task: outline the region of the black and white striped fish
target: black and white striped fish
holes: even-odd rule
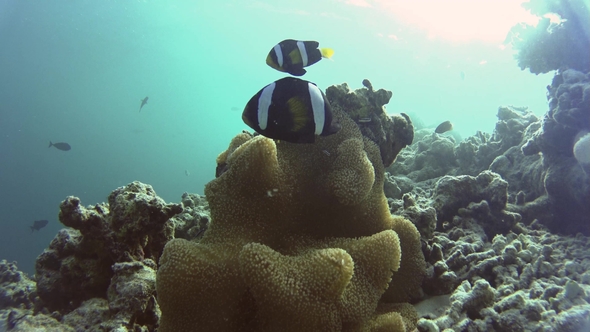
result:
[[[283,72],[286,72],[295,76],[303,76],[306,72],[306,70],[302,68],[309,66],[319,61],[322,57],[327,58],[331,58],[334,52],[331,48],[322,48],[318,49],[319,43],[315,41],[299,41],[291,39],[287,39],[282,41],[273,47],[267,56],[266,63],[273,68]]]
[[[252,97],[245,107],[242,118],[245,123],[257,132],[267,137],[294,143],[314,143],[316,135],[326,136],[334,134],[341,129],[341,125],[333,120],[331,108],[324,94],[314,83],[291,77],[287,77],[267,85]]]

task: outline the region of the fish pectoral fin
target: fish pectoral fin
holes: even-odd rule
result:
[[[290,73],[292,75],[297,76],[301,76],[305,74],[306,72],[306,70],[302,68],[292,68],[287,72]]]
[[[307,123],[309,119],[308,112],[306,105],[303,100],[299,97],[291,97],[287,102],[288,109],[293,123],[293,127],[291,129],[292,132],[297,132],[304,128]]]
[[[320,52],[322,57],[325,58],[331,59],[334,53],[334,50],[330,48],[320,48]]]
[[[300,64],[302,63],[302,58],[298,48],[296,48],[288,54],[288,58],[290,59],[290,63],[291,65]]]

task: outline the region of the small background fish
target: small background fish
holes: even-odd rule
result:
[[[141,104],[139,110],[139,112],[141,112],[141,108],[142,109],[144,105],[146,105],[149,98],[147,95],[145,98],[141,100]]]
[[[32,226],[29,226],[31,230],[31,232],[34,232],[35,230],[39,231],[40,229],[44,227],[48,224],[48,220],[37,220],[36,222],[35,220]]]
[[[449,121],[445,121],[440,124],[439,124],[435,130],[436,133],[441,134],[449,131],[453,129],[453,126],[451,122]]]
[[[67,143],[63,142],[53,143],[50,140],[49,147],[50,149],[52,146],[58,149],[63,151],[67,151],[71,150],[71,146]]]

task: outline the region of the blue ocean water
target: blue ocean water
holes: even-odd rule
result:
[[[362,1],[302,1],[277,3],[272,1],[34,1],[2,0],[0,4],[0,258],[18,261],[20,270],[33,274],[35,260],[62,226],[57,219],[60,202],[68,195],[79,196],[85,205],[103,202],[112,190],[135,180],[151,184],[159,195],[167,201],[179,201],[183,192],[203,193],[203,186],[215,176],[215,157],[225,149],[233,135],[248,127],[241,120],[241,111],[250,97],[266,84],[285,76],[265,65],[265,58],[272,46],[283,39],[318,40],[321,46],[335,49],[334,61],[324,60],[310,68],[304,78],[314,82],[321,88],[346,82],[353,88],[360,88],[362,79],[369,78],[374,87],[393,91],[393,97],[387,108],[390,113],[406,112],[430,128],[445,120],[452,120],[457,134],[465,138],[479,130],[492,132],[498,106],[509,104],[528,107],[539,116],[546,112],[545,86],[550,82],[550,75],[534,75],[519,69],[510,48],[499,47],[504,38],[458,38],[435,34],[407,19],[411,15]],[[458,25],[466,34],[474,29],[472,13],[467,11],[447,20],[441,16],[442,27]],[[31,233],[29,226],[38,219],[49,219],[49,225],[38,232]],[[68,142],[73,149],[64,152],[48,146],[50,142]],[[140,100],[147,96],[149,100],[139,113]],[[497,34],[504,35],[509,31],[502,26]],[[519,17],[513,16],[510,25],[518,23]],[[450,8],[460,14],[465,8]]]

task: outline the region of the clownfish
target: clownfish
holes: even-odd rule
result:
[[[288,73],[295,76],[303,76],[307,71],[303,68],[311,65],[317,62],[323,58],[331,58],[335,52],[329,48],[322,48],[318,49],[319,43],[315,41],[299,41],[291,39],[287,39],[280,42],[271,49],[267,57],[266,62],[269,66],[277,70]]]
[[[293,143],[314,143],[316,135],[325,136],[335,134],[341,129],[341,125],[334,121],[330,105],[323,92],[313,83],[293,77],[287,77],[267,85],[251,98],[243,111],[242,118],[246,124],[260,134],[270,138],[281,140]]]

